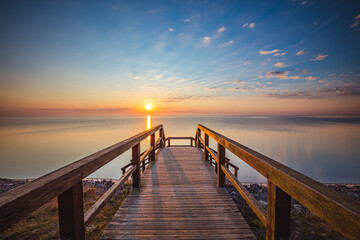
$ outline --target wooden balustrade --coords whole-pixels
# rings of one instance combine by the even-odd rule
[[[196,130],[195,140],[196,146],[202,148],[210,154],[210,159],[212,158],[216,161],[218,176],[218,186],[223,186],[224,174],[225,174],[259,218],[266,228],[266,239],[280,239],[288,236],[290,231],[290,216],[291,198],[295,199],[305,207],[311,211],[320,218],[326,221],[336,230],[349,239],[357,239],[360,235],[360,204],[356,201],[278,162],[255,151],[208,128],[199,124]],[[225,149],[227,149],[268,179],[268,187],[267,210],[266,212],[255,199],[228,169],[225,159]],[[201,130],[205,135],[205,140],[209,136],[217,142],[218,146],[218,153],[208,147],[208,142],[201,139]]]
[[[25,217],[55,197],[58,197],[59,215],[59,223],[60,237],[63,239],[85,239],[85,228],[101,209],[111,198],[120,187],[132,176],[133,182],[133,187],[140,187],[140,182],[141,164],[148,159],[154,160],[156,148],[165,146],[165,137],[162,124],[152,128],[111,146],[86,157],[25,184],[11,190],[0,195],[0,232],[2,232],[12,225]],[[109,188],[88,211],[84,215],[83,205],[82,179],[83,179],[121,154],[132,148],[132,158],[131,163],[122,168],[124,175]],[[150,148],[140,155],[140,143],[150,136],[151,140],[151,144]],[[160,131],[159,138],[155,143],[155,132]],[[141,167],[144,170],[146,164]],[[132,167],[127,171],[125,170],[129,167]]]
[[[190,140],[190,146],[194,146],[193,145],[194,138],[192,137],[169,137],[165,139],[168,141],[168,145],[166,146],[170,147],[171,145],[170,139],[171,140]]]
[[[342,234],[350,239],[356,239],[360,234],[360,208],[359,203],[288,167],[216,132],[201,125],[197,127],[195,137],[171,137],[165,138],[164,130],[162,124],[150,129],[100,151],[32,181],[0,195],[0,233],[53,198],[58,196],[60,238],[65,239],[85,239],[85,228],[122,185],[132,176],[134,189],[141,186],[141,174],[149,163],[155,160],[155,151],[160,148],[165,147],[166,139],[170,147],[170,140],[190,140],[190,145],[200,148],[204,151],[204,160],[214,164],[217,175],[217,184],[220,188],[225,186],[225,176],[229,179],[266,228],[266,239],[280,239],[289,236],[290,223],[291,198],[295,199],[319,217],[326,221]],[[132,148],[132,158],[130,163],[121,168],[123,175],[96,202],[84,215],[83,206],[82,179],[95,171],[126,151]],[[268,179],[267,212],[237,179],[238,167],[231,163],[225,155],[227,149]],[[140,155],[140,143],[150,136],[150,147]],[[210,137],[217,142],[217,152],[209,146]],[[155,142],[155,134],[159,130],[159,137]],[[229,169],[230,165],[234,170],[234,175]],[[204,132],[204,139],[201,138],[201,132]]]

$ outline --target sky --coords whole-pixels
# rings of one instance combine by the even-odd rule
[[[360,116],[360,1],[209,1],[30,1],[2,0],[0,4],[0,116],[68,116],[109,115],[141,115],[147,113],[146,104],[152,104],[151,114],[157,115],[319,115]]]

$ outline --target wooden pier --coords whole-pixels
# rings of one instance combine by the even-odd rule
[[[256,239],[231,198],[225,188],[217,188],[217,176],[212,166],[203,160],[203,153],[198,147],[166,147],[157,152],[156,159],[144,172],[141,178],[141,187],[133,191],[127,198],[103,234],[101,239]]]
[[[254,239],[254,236],[224,187],[226,178],[232,183],[266,228],[266,240],[285,239],[290,235],[291,209],[292,197],[320,218],[327,222],[336,230],[349,239],[360,239],[360,203],[272,159],[218,133],[200,124],[196,128],[195,137],[166,137],[163,126],[159,125],[79,160],[0,195],[0,233],[54,198],[58,198],[60,239],[84,240],[86,228],[98,213],[122,185],[131,178],[133,189],[102,235],[102,239]],[[91,208],[84,212],[82,180],[98,169],[130,149],[132,153],[131,161],[122,168],[122,175],[97,201]],[[266,211],[237,179],[238,168],[226,156],[226,150],[232,153],[268,179],[267,206]],[[170,142],[185,139],[191,140],[188,147],[177,147]],[[140,154],[140,143],[150,137],[150,147]],[[217,151],[211,148],[210,140],[217,145]]]

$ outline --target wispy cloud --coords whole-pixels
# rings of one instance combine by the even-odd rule
[[[255,23],[253,22],[251,23],[246,23],[241,26],[244,28],[248,27],[249,29],[253,29],[255,27]]]
[[[282,52],[284,53],[276,53],[272,56],[282,56],[286,54],[286,52]]]
[[[206,36],[202,38],[202,44],[205,45],[209,44],[211,39],[210,37]]]
[[[226,31],[226,27],[224,26],[220,27],[218,30],[217,28],[217,32],[220,32],[218,33]]]
[[[185,22],[190,22],[191,21],[188,17],[187,19],[182,20]]]
[[[274,67],[285,67],[286,65],[282,62],[278,62],[274,64]]]
[[[269,51],[265,50],[260,50],[260,54],[262,55],[266,55],[270,54],[277,53],[281,50],[278,49],[274,49]]]
[[[242,85],[247,83],[244,81],[238,80],[234,80],[233,83],[237,84],[241,84]]]
[[[222,46],[228,46],[232,44],[233,44],[234,41],[232,40],[229,41],[224,43],[223,42]]]
[[[298,73],[303,75],[305,74],[308,74],[308,71],[305,69],[302,70]]]
[[[146,10],[147,13],[152,14],[156,14],[160,12],[162,12],[166,10],[165,8],[157,8],[153,9],[150,9]]]
[[[303,50],[299,51],[295,54],[297,55],[301,55],[305,54],[305,51]]]
[[[311,89],[301,90],[286,90],[282,92],[278,93],[270,93],[264,96],[275,98],[288,99],[295,98],[293,99],[300,98],[312,98],[310,99],[317,98],[331,97],[344,96],[359,96],[360,94],[360,87],[358,86],[345,86],[341,87],[333,87],[331,88],[327,87]]]
[[[289,72],[287,71],[270,71],[272,72],[267,72],[266,74],[266,78],[274,78],[283,79],[281,80],[286,79],[291,79],[296,80],[300,78],[299,76],[289,76]]]
[[[174,28],[168,28],[168,31],[172,32],[173,30],[174,32]]]
[[[351,25],[351,28],[354,28],[358,26],[360,21],[360,14],[359,14],[354,18],[355,22]]]
[[[307,80],[309,81],[312,81],[318,79],[315,77],[310,76],[303,78]]]
[[[317,54],[316,58],[312,59],[309,60],[314,61],[319,61],[324,59],[328,57],[327,53],[326,55],[318,54]]]

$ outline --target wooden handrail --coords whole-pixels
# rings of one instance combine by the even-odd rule
[[[239,192],[244,199],[252,209],[254,212],[258,217],[262,223],[266,226],[267,219],[266,218],[266,213],[265,209],[261,206],[251,194],[240,182],[230,171],[226,166],[222,165],[220,166],[228,178]]]
[[[222,135],[204,126],[199,124],[197,128],[196,137],[199,137],[198,131],[202,131],[211,137],[220,145],[226,148],[257,171],[268,179],[268,204],[266,220],[267,235],[267,239],[279,239],[283,234],[287,235],[289,226],[287,221],[282,222],[281,218],[285,219],[290,216],[290,201],[292,197],[319,217],[327,222],[336,230],[345,236],[350,239],[356,239],[360,234],[360,204],[356,201],[282,164],[237,142]],[[226,174],[226,170],[222,165],[221,171]],[[230,180],[234,183],[235,178],[230,175]],[[248,201],[252,202],[255,200],[248,197]],[[257,205],[254,201],[253,205]]]
[[[154,136],[155,132],[161,130],[163,135],[163,125],[158,125],[152,128],[88,156],[68,165],[11,190],[0,195],[0,233],[10,226],[23,218],[55,197],[59,196],[59,207],[60,237],[64,238],[63,232],[76,231],[69,236],[79,239],[84,239],[84,229],[78,229],[84,227],[84,215],[80,216],[78,213],[82,211],[82,180],[89,175],[129,149],[133,147],[133,155],[135,147],[139,149],[139,143],[149,136]],[[76,211],[76,213],[70,214],[64,214],[63,211]],[[88,213],[86,223],[87,223],[93,214]],[[68,222],[63,218],[70,217],[75,217]],[[131,172],[134,173],[140,168],[132,168]],[[68,225],[62,229],[63,223]],[[73,203],[75,207],[70,207]],[[153,145],[153,153],[155,147]],[[70,216],[75,214],[77,216]]]
[[[95,204],[91,206],[89,210],[85,213],[84,218],[84,224],[86,227],[102,208],[111,198],[116,192],[117,189],[120,188],[131,175],[136,169],[136,167],[133,167],[130,169],[117,181],[97,200]]]

